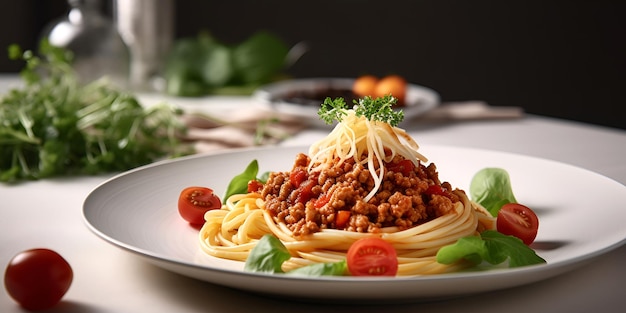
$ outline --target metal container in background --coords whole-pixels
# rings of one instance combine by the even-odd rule
[[[132,88],[136,90],[163,90],[164,82],[162,75],[164,64],[173,42],[175,9],[174,0],[114,0],[113,12],[118,29],[130,52],[130,83]]]

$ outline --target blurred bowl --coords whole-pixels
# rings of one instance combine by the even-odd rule
[[[343,97],[349,105],[356,96],[351,92],[355,79],[349,78],[310,78],[308,79],[296,79],[280,81],[262,86],[253,93],[253,98],[266,105],[272,110],[283,115],[299,118],[304,122],[316,126],[334,126],[325,124],[319,117],[317,113],[321,105],[326,97],[334,98]],[[403,111],[405,116],[403,123],[423,114],[439,105],[440,98],[438,93],[429,88],[413,84],[407,84],[407,90],[405,104],[396,108]]]

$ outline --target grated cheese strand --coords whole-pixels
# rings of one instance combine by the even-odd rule
[[[417,151],[420,147],[402,128],[393,127],[387,123],[378,121],[371,121],[362,116],[357,116],[354,110],[347,110],[347,114],[341,122],[337,124],[328,136],[312,144],[309,149],[311,160],[309,167],[309,172],[322,170],[334,166],[340,165],[346,160],[351,158],[357,163],[366,164],[375,183],[374,187],[364,199],[367,203],[379,189],[382,183],[384,172],[384,163],[392,161],[394,157],[401,156],[411,161],[417,166],[419,161],[428,162],[427,158]],[[390,154],[386,155],[385,148],[389,150]],[[368,156],[363,159],[363,155]]]

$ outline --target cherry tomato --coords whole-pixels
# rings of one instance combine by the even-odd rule
[[[179,214],[188,222],[193,225],[200,225],[204,223],[204,215],[207,211],[221,208],[221,201],[218,196],[214,194],[212,189],[204,187],[199,187],[193,186],[183,189],[179,197],[178,206]]]
[[[38,248],[20,252],[11,259],[5,271],[4,281],[7,292],[14,299],[24,308],[28,310],[42,310],[50,308],[57,304],[65,294],[69,288],[73,279],[73,271],[70,265],[63,257],[53,250],[42,248]]]
[[[516,203],[510,203],[502,206],[498,213],[496,223],[497,231],[498,231],[506,235],[512,235],[522,240],[526,245],[530,245],[535,239],[538,231],[539,221],[537,215],[529,208],[523,205]]]
[[[381,238],[372,237],[360,239],[353,243],[348,250],[347,255],[347,265],[351,274],[355,276],[396,276],[398,269],[398,264],[397,253],[392,245]]]
[[[405,100],[406,96],[407,84],[406,80],[402,77],[397,75],[389,75],[381,79],[376,86],[374,94],[375,97],[382,97],[390,94],[398,99],[398,104],[403,104]]]
[[[378,78],[372,75],[363,75],[356,79],[353,85],[352,92],[360,98],[367,96],[374,96],[375,89],[378,82]]]

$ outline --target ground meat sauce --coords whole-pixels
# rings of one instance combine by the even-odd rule
[[[311,158],[302,153],[297,155],[292,170],[288,172],[272,172],[261,192],[267,210],[281,222],[285,223],[295,236],[301,236],[317,232],[323,229],[340,229],[348,231],[377,233],[383,227],[395,226],[401,229],[406,229],[423,223],[450,212],[454,208],[454,203],[460,201],[447,182],[440,183],[435,164],[413,166],[413,163],[398,157],[388,164],[380,190],[367,203],[363,200],[375,185],[368,169],[349,158],[339,166],[331,167],[320,172],[306,173]],[[342,210],[350,211],[348,223],[337,228],[336,215]]]

